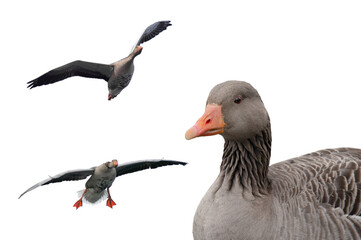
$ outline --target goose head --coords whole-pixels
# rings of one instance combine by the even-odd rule
[[[107,162],[106,161],[105,166],[110,169],[113,168],[117,167],[118,165],[118,161],[115,159],[109,162]]]
[[[207,99],[205,112],[201,118],[196,123],[196,124],[187,131],[185,136],[187,140],[202,136],[209,136],[219,134],[223,136],[225,140],[233,140],[241,142],[258,134],[263,130],[270,125],[270,122],[268,114],[260,97],[256,89],[252,87],[249,83],[241,81],[227,81],[215,86],[211,91]]]

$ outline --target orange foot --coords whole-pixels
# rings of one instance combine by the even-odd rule
[[[117,204],[110,198],[108,198],[106,205],[111,208]]]
[[[77,207],[75,208],[77,209],[82,206],[82,199],[80,199],[73,205],[73,207]]]
[[[75,209],[77,209],[82,206],[82,199],[84,196],[87,190],[88,189],[85,189],[81,197],[81,198],[72,206],[77,208]]]

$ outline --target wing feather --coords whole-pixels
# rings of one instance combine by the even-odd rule
[[[32,89],[32,88],[57,82],[73,76],[80,76],[90,78],[95,78],[104,79],[106,82],[110,78],[113,72],[114,67],[111,65],[103,64],[88,62],[77,60],[64,65],[54,69],[48,72],[33,80],[28,82],[28,88]]]
[[[361,216],[361,149],[339,148],[337,149],[329,149],[320,151],[305,155],[272,165],[269,169],[269,178],[271,179],[273,188],[276,194],[282,202],[286,202],[296,198],[307,195],[311,197],[314,201],[320,205],[327,205],[334,208],[341,208],[345,214],[352,215]],[[288,188],[281,187],[285,185],[293,186]]]
[[[153,159],[151,160],[142,160],[131,162],[126,163],[118,165],[116,169],[117,171],[117,177],[122,175],[131,173],[147,169],[152,169],[165,166],[172,165],[186,165],[187,163],[185,162],[169,160],[157,159]]]
[[[18,197],[20,198],[26,193],[33,190],[38,187],[41,186],[46,185],[51,183],[55,183],[65,181],[70,181],[81,180],[86,178],[94,172],[94,168],[90,169],[82,169],[67,171],[48,178],[34,185],[28,189]]]
[[[156,36],[163,31],[167,29],[167,27],[173,25],[169,22],[171,21],[158,21],[147,27],[137,42],[132,49],[132,51],[133,51],[135,47],[140,45],[141,44],[150,40]]]

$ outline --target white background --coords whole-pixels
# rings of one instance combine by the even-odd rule
[[[199,201],[218,174],[223,148],[223,138],[218,136],[185,141],[184,133],[203,113],[206,99],[211,88],[218,83],[232,79],[248,81],[259,91],[271,117],[273,136],[272,163],[324,148],[347,146],[360,148],[361,122],[360,106],[361,100],[361,5],[360,1],[219,1],[129,1],[34,1],[4,1],[0,4],[1,118],[0,130],[1,192],[0,217],[2,221],[0,239],[192,239],[193,216]],[[106,207],[104,202],[94,206],[88,204],[76,211],[72,206],[78,198],[76,192],[84,188],[85,181],[57,183],[41,187],[17,199],[24,190],[47,177],[66,170],[91,167],[116,158],[121,162],[162,157],[189,162],[186,167],[174,166],[139,172],[118,178],[110,190],[116,205],[113,209]],[[71,78],[58,83],[29,90],[25,83],[54,68],[77,59],[102,63],[112,63],[126,56],[144,29],[157,20],[171,20],[173,25],[149,42],[143,44],[143,53],[135,59],[135,73],[129,86],[115,100],[107,101],[107,84],[103,80],[79,78]]]

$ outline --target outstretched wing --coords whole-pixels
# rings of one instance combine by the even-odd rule
[[[69,63],[60,67],[54,69],[48,72],[33,80],[28,82],[28,88],[32,89],[32,88],[57,82],[73,76],[80,76],[90,78],[96,78],[103,79],[107,81],[111,76],[113,72],[114,66],[112,65],[103,64],[88,62],[78,60]]]
[[[185,162],[169,160],[158,159],[154,159],[152,160],[143,160],[131,162],[126,163],[118,165],[116,168],[117,172],[117,177],[122,175],[139,171],[147,169],[152,169],[165,166],[172,165],[186,165],[187,163]]]
[[[46,185],[47,184],[60,182],[65,181],[70,181],[81,180],[86,178],[94,172],[94,168],[90,169],[81,169],[68,171],[61,173],[49,178],[42,181],[36,184],[28,189],[18,197],[20,198],[26,193],[40,186]]]
[[[138,46],[143,43],[150,40],[166,29],[168,28],[166,27],[173,25],[169,22],[171,21],[160,21],[155,23],[154,23],[146,28],[145,30],[132,50],[137,46]]]

